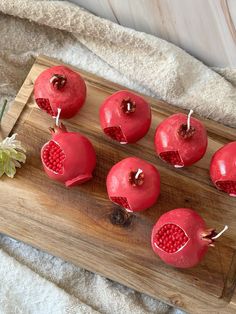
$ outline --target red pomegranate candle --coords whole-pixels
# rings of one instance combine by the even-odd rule
[[[228,227],[226,226],[222,231],[217,234],[213,228],[208,229],[204,221],[201,216],[191,209],[187,208],[177,208],[166,213],[161,216],[153,228],[151,238],[152,247],[155,253],[166,263],[172,266],[180,268],[189,268],[198,264],[202,259],[210,246],[214,246],[214,242]]]
[[[231,196],[236,197],[236,142],[232,142],[227,144],[221,148],[213,155],[210,166],[210,174],[212,182],[215,184],[216,188],[227,193]]]
[[[80,184],[89,180],[92,178],[92,173],[96,164],[96,156],[95,151],[90,141],[84,136],[77,132],[68,132],[63,124],[59,127],[51,128],[52,139],[45,144],[44,145],[41,150],[41,158],[44,169],[48,176],[54,180],[62,182],[68,187]]]
[[[129,211],[141,211],[146,209],[154,205],[158,198],[160,191],[160,176],[158,170],[151,164],[141,159],[134,157],[130,157],[122,160],[113,166],[110,170],[108,174],[106,183],[108,195],[111,201],[119,205]]]
[[[136,142],[142,138],[148,131],[150,127],[151,121],[151,110],[149,105],[142,97],[135,94],[131,92],[123,90],[115,93],[106,99],[103,103],[100,109],[100,120],[101,126],[105,134],[114,140],[118,141],[122,144],[132,143]]]
[[[64,66],[54,66],[42,72],[38,77],[35,82],[34,91],[34,97],[37,104],[40,108],[49,114],[56,117],[58,113],[58,109],[60,109],[60,118],[67,119],[73,117],[79,110],[83,105],[85,101],[86,95],[86,86],[84,81],[80,75],[72,70]]]
[[[192,165],[203,157],[206,151],[207,147],[207,133],[205,128],[203,124],[197,119],[191,117],[192,112],[191,110],[188,116],[184,114],[180,113],[172,115],[163,121],[159,124],[156,130],[155,137],[155,145],[156,151],[159,157],[164,161],[172,165],[177,168],[188,166]]]

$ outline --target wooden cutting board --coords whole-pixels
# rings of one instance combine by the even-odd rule
[[[45,69],[61,63],[46,57],[39,57],[34,64],[18,94],[10,110],[3,118],[1,132],[2,138],[16,131],[27,149],[27,163],[20,169],[13,180],[4,176],[0,181],[0,232],[25,242],[94,272],[98,273],[154,297],[193,313],[235,313],[235,301],[229,304],[234,293],[236,281],[236,200],[216,190],[210,182],[208,171],[211,156],[222,145],[236,138],[235,130],[208,120],[204,120],[209,136],[209,145],[207,153],[201,161],[188,169],[174,169],[160,161],[155,154],[153,142],[155,128],[159,122],[174,112],[181,111],[164,102],[145,97],[151,104],[153,117],[151,129],[145,138],[133,145],[121,145],[112,141],[104,135],[100,127],[98,114],[99,106],[106,97],[123,87],[86,72],[79,71],[86,81],[88,92],[86,104],[77,116],[64,122],[69,130],[82,132],[91,140],[96,150],[98,162],[93,180],[83,185],[69,189],[49,179],[43,171],[40,159],[40,147],[51,138],[47,128],[53,124],[53,120],[45,113],[36,108],[32,95],[35,78]],[[215,248],[211,248],[203,261],[196,268],[183,270],[172,268],[164,264],[152,251],[150,244],[150,233],[153,225],[162,213],[178,207],[189,207],[198,211],[210,226],[220,230],[225,224],[229,224],[229,231],[218,241]],[[128,156],[137,156],[155,164],[159,169],[161,177],[161,195],[156,205],[144,212],[132,216],[127,223],[116,225],[111,222],[118,211],[118,207],[111,203],[107,197],[105,183],[106,175],[113,164]]]

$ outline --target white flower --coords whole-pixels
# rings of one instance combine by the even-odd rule
[[[0,177],[5,173],[7,176],[13,178],[16,172],[16,167],[21,167],[21,163],[25,163],[26,159],[26,155],[25,154],[26,150],[22,147],[21,142],[17,140],[16,139],[17,134],[14,134],[10,137],[5,138],[1,143],[0,141]]]

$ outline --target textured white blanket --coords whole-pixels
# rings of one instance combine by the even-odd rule
[[[193,108],[197,113],[236,127],[236,71],[230,70],[217,70],[221,75],[210,69],[177,47],[155,37],[124,28],[90,14],[76,6],[63,1],[26,1],[0,0],[0,68],[1,72],[0,81],[0,96],[14,97],[37,55],[44,54],[51,56],[149,95],[163,99],[183,108]],[[6,314],[25,313],[90,313],[97,311],[103,313],[170,313],[178,311],[164,304],[104,278],[81,269],[52,256],[1,235],[0,240],[0,313]]]

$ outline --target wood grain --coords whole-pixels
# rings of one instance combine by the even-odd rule
[[[81,186],[69,189],[47,178],[42,168],[39,155],[41,146],[50,138],[47,128],[54,123],[48,115],[35,108],[32,96],[34,79],[46,68],[59,63],[57,61],[40,56],[36,61],[20,91],[12,108],[19,106],[24,109],[20,117],[16,116],[16,122],[12,130],[17,133],[27,149],[27,163],[17,174],[13,181],[5,176],[0,182],[0,231],[90,270],[169,303],[185,309],[191,313],[234,313],[233,303],[229,304],[235,289],[236,267],[235,251],[236,247],[236,213],[235,208],[236,200],[216,190],[209,180],[208,170],[211,156],[215,150],[236,136],[235,130],[204,119],[209,134],[209,145],[207,153],[203,159],[192,167],[180,170],[173,169],[157,159],[152,145],[155,128],[162,119],[177,111],[177,109],[163,102],[145,96],[152,106],[153,116],[152,126],[146,137],[136,144],[122,146],[109,140],[100,129],[98,114],[100,104],[107,96],[123,87],[83,71],[79,71],[86,81],[88,92],[86,103],[78,116],[64,122],[68,129],[81,132],[91,140],[96,150],[98,162],[93,180]],[[193,269],[179,270],[166,266],[152,251],[150,244],[150,233],[153,225],[159,216],[166,211],[178,207],[190,207],[196,209],[206,220],[208,225],[219,229],[227,223],[230,228],[215,248],[211,248],[202,263]],[[133,216],[126,225],[113,225],[110,218],[118,208],[108,200],[105,184],[106,175],[113,164],[125,157],[135,155],[155,164],[160,171],[162,185],[160,198],[155,206],[145,212]]]
[[[236,67],[236,2],[235,0],[144,0],[136,1],[134,6],[134,1],[130,0],[123,1],[115,0],[71,0],[99,16],[109,19],[119,24],[163,38],[181,47],[210,66],[225,67],[227,66],[232,68]]]
[[[24,82],[22,87],[16,97],[14,102],[14,106],[11,107],[11,110],[9,110],[5,113],[4,113],[0,126],[0,140],[1,140],[8,136],[17,122],[19,118],[20,120],[24,114],[24,110],[28,101],[30,96],[31,96],[32,89],[31,72],[29,72],[29,74],[26,78]]]

